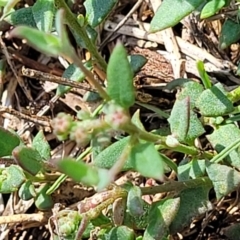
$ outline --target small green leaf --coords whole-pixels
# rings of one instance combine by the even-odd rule
[[[133,240],[135,239],[133,230],[125,226],[118,226],[120,227],[116,227],[112,228],[110,232],[108,233],[106,238],[109,239],[126,240]]]
[[[85,78],[85,76],[83,72],[77,67],[73,64],[70,64],[66,70],[64,72],[62,76],[64,78],[66,78],[70,80],[78,82],[82,82]],[[59,85],[57,89],[57,95],[59,95],[61,96],[69,91],[70,91],[71,87],[62,85]],[[92,65],[90,61],[86,62],[85,61],[84,65],[88,70],[92,70]]]
[[[171,114],[168,120],[168,121],[170,124],[171,132],[176,139],[182,142],[184,142],[185,137],[186,138],[189,127],[190,115],[190,101],[189,97],[187,97],[181,100],[177,100],[174,105],[172,109]]]
[[[14,26],[23,25],[29,26],[30,27],[34,27],[35,29],[36,25],[35,20],[34,20],[32,12],[32,7],[27,7],[29,8],[21,8],[13,12],[3,19],[6,21],[10,24]]]
[[[206,171],[206,167],[205,160],[199,160],[193,159],[192,161],[183,165],[180,165],[178,168],[178,180],[181,181],[188,180],[192,178],[193,179],[200,177],[203,177]]]
[[[128,56],[129,61],[132,69],[134,73],[134,74],[141,70],[142,67],[146,64],[147,60],[144,56],[140,55],[139,55],[135,54],[137,55],[132,55]]]
[[[36,197],[36,194],[34,186],[30,180],[27,181],[21,185],[20,190],[19,188],[18,194],[20,198],[26,201],[32,199],[34,197]]]
[[[197,68],[202,81],[206,89],[211,88],[212,84],[211,85],[211,81],[204,67],[204,63],[201,61],[197,61]]]
[[[42,168],[42,158],[38,151],[32,148],[23,146],[17,146],[12,152],[12,154],[17,163],[26,171],[33,175],[36,175]]]
[[[110,13],[118,1],[116,0],[111,0],[105,1],[107,0],[86,0],[84,3],[84,4],[86,11],[86,19],[90,26],[95,27],[99,25]]]
[[[196,103],[196,101],[203,91],[204,90],[202,85],[196,82],[192,81],[188,81],[187,80],[188,79],[176,79],[171,82],[173,85],[175,81],[175,86],[177,86],[181,87],[181,91],[178,95],[177,98],[178,100],[182,100],[189,96],[190,99],[190,106],[192,110],[195,107]],[[182,83],[181,84],[181,80],[183,80]],[[170,86],[170,83],[169,84]]]
[[[211,187],[200,187],[196,188],[188,189],[182,191],[180,194],[180,206],[177,214],[170,226],[170,234],[174,234],[183,230],[183,228],[189,225],[192,221],[192,219],[194,219],[202,215],[208,211],[212,210],[212,205],[208,198],[209,191]]]
[[[6,156],[10,156],[12,152],[12,150],[20,144],[20,140],[17,135],[14,134],[7,130],[2,127],[0,127],[0,157]]]
[[[36,207],[40,210],[48,210],[52,208],[54,204],[53,200],[51,196],[51,195],[46,194],[46,193],[50,186],[51,185],[47,184],[40,188],[40,189],[35,199],[35,203]]]
[[[178,23],[186,16],[188,15],[201,5],[203,2],[203,0],[164,0],[161,4],[153,18],[150,25],[150,32],[155,32],[160,31],[169,27],[172,27]]]
[[[216,193],[216,196],[218,200],[223,197],[235,190],[239,185],[240,183],[240,173],[232,168],[224,165],[216,164],[209,164],[206,169],[209,177],[213,183],[214,189]]]
[[[206,4],[203,8],[201,12],[200,18],[202,19],[207,18],[214,15],[216,13],[223,7],[224,7],[225,3],[225,0],[212,0],[207,3]]]
[[[33,6],[32,9],[33,16],[36,23],[38,29],[45,32],[50,33],[52,29],[54,15],[55,13],[54,0],[37,0]]]
[[[95,168],[84,163],[79,161],[77,162],[70,158],[68,158],[61,160],[58,164],[59,168],[62,172],[66,174],[74,180],[78,182],[81,182],[88,185],[97,185],[99,181],[98,171]]]
[[[174,198],[172,199],[167,199],[159,201],[153,204],[150,210],[149,217],[149,223],[144,233],[144,239],[152,240],[159,239],[163,239],[167,234],[169,230],[168,230],[170,225],[175,218],[180,206],[180,198]]]
[[[109,169],[115,164],[121,155],[124,149],[129,143],[130,138],[128,137],[126,137],[114,143],[99,153],[96,158],[93,158],[93,161],[94,165],[100,168],[104,168]],[[133,169],[133,165],[129,158],[128,158],[123,167],[122,170],[125,171],[132,169]]]
[[[221,33],[219,41],[220,48],[223,49],[227,48],[228,47],[233,43],[237,42],[240,38],[240,24],[228,18],[229,19],[226,19],[222,27]]]
[[[112,53],[110,57],[110,58],[107,69],[107,91],[110,97],[123,107],[127,108],[133,105],[135,100],[135,96],[133,82],[133,72],[131,68],[130,64],[127,58],[127,54],[125,49],[123,45],[121,44],[117,44]]]
[[[142,199],[142,195],[141,190],[140,188],[136,186],[132,186],[128,192],[127,203],[127,208],[130,215],[134,217],[140,217],[144,212],[144,203]]]
[[[4,168],[0,168],[0,193],[8,193],[15,192],[21,185],[25,180],[25,176],[21,168],[17,166],[13,165],[9,166],[11,167]]]
[[[214,117],[222,116],[225,114],[229,113],[234,110],[232,102],[229,100],[225,94],[224,90],[220,84],[215,85],[209,89],[204,90],[200,96],[199,97],[196,103],[196,107],[200,109],[201,114],[205,116]]]
[[[154,178],[160,180],[162,180],[164,175],[164,166],[163,161],[161,156],[155,148],[153,143],[142,143],[135,145],[131,152],[130,157],[130,158],[135,170],[139,172],[142,175],[146,177]]]
[[[32,147],[36,149],[39,153],[41,157],[45,160],[48,160],[50,158],[51,154],[51,149],[49,144],[46,140],[42,130],[40,130],[36,136],[34,138],[32,143]]]
[[[220,126],[216,129],[214,131],[212,134],[207,136],[207,138],[216,151],[219,153],[231,144],[237,140],[240,139],[240,131],[238,127],[237,127],[233,124],[227,124],[229,125]],[[238,148],[229,153],[229,154],[225,159],[227,162],[238,169],[240,169],[240,149]]]
[[[31,28],[26,26],[19,26],[14,29],[11,33],[12,36],[16,37],[25,38],[31,46],[35,48],[41,52],[47,54],[47,55],[56,56],[61,55],[62,49],[62,44],[61,39],[54,35],[42,32],[36,29]]]

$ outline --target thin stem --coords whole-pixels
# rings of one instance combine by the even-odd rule
[[[88,36],[86,31],[85,28],[80,26],[76,18],[69,8],[65,1],[63,0],[55,0],[55,6],[59,9],[63,8],[65,12],[66,16],[66,21],[68,26],[79,35],[85,44],[89,51],[92,55],[97,61],[97,62],[101,67],[106,72],[107,64],[100,54],[99,53],[96,47],[89,37]]]
[[[90,85],[92,85],[97,90],[101,97],[107,101],[111,100],[110,99],[110,98],[100,83],[97,81],[96,80],[93,75],[89,70],[85,68],[81,60],[74,54],[74,56],[71,56],[73,61],[74,61],[74,64],[81,69],[81,71],[85,74],[86,78]]]
[[[204,187],[209,186],[207,187],[212,187],[212,181],[207,177],[201,177],[203,178],[199,178],[185,181],[179,182],[171,181],[159,186],[147,187],[145,187],[141,188],[142,194],[145,195],[149,195],[166,192],[171,192],[175,191],[178,192],[186,189],[193,188]]]

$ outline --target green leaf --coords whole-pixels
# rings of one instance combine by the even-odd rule
[[[27,7],[29,8],[21,8],[11,13],[11,14],[4,18],[4,20],[8,22],[10,24],[16,26],[21,25],[25,25],[30,27],[34,27],[35,29],[36,25],[35,20],[34,20],[32,12],[32,7]]]
[[[225,49],[231,45],[233,43],[237,42],[240,38],[240,24],[228,18],[229,19],[226,19],[222,27],[221,33],[220,35],[219,44],[221,49]]]
[[[43,53],[48,55],[55,56],[61,55],[62,49],[62,44],[61,39],[54,35],[42,32],[36,29],[31,28],[26,26],[19,26],[14,29],[11,33],[12,36],[17,37],[23,38],[27,39],[29,45],[30,45],[38,50]]]
[[[110,57],[110,58],[107,69],[107,91],[110,97],[123,107],[128,108],[133,105],[135,100],[135,96],[133,82],[133,72],[131,68],[130,64],[127,58],[127,54],[125,49],[123,45],[121,44],[117,44],[114,49]]]
[[[126,137],[114,143],[99,153],[96,158],[93,158],[93,161],[94,165],[100,168],[104,168],[109,169],[115,164],[121,155],[123,150],[129,143],[130,137]],[[133,169],[133,165],[129,158],[127,160],[122,169],[122,171],[126,171],[132,169]]]
[[[41,157],[45,160],[48,160],[50,158],[51,154],[51,149],[49,144],[46,140],[42,130],[40,130],[36,136],[34,138],[32,143],[32,147],[36,149],[39,153]]]
[[[185,137],[186,138],[189,127],[190,115],[190,101],[189,97],[187,97],[181,100],[177,100],[174,105],[172,109],[171,114],[168,120],[169,124],[170,124],[171,132],[175,138],[179,140],[180,141],[184,142]]]
[[[0,157],[6,156],[10,156],[12,152],[12,150],[20,144],[20,140],[18,136],[5,129],[2,127],[0,127]]]
[[[158,9],[151,22],[150,27],[150,32],[155,32],[160,31],[169,27],[172,27],[178,23],[186,16],[190,14],[192,12],[202,4],[203,0],[164,0]]]
[[[225,0],[212,0],[208,2],[203,8],[201,12],[200,18],[202,19],[207,18],[214,15],[216,13],[223,7],[224,7],[225,3]]]
[[[128,56],[128,59],[130,63],[132,69],[134,73],[134,74],[141,70],[142,67],[146,64],[147,60],[144,56],[140,55],[135,54],[137,55],[132,55]]]
[[[41,169],[42,171],[42,158],[38,151],[32,148],[24,146],[17,146],[12,152],[12,154],[17,163],[21,166],[24,170],[33,175],[36,175]]]
[[[235,190],[239,186],[240,182],[240,173],[232,168],[224,165],[216,164],[209,164],[206,169],[209,177],[213,183],[214,189],[216,193],[216,196],[218,200],[222,197],[223,197]]]
[[[170,226],[170,234],[174,234],[183,230],[183,228],[189,225],[192,221],[192,219],[194,219],[200,216],[208,211],[212,210],[212,206],[210,201],[208,200],[208,196],[210,188],[204,187],[198,187],[200,188],[195,188],[183,190],[180,194],[180,206],[177,214]]]
[[[149,217],[149,223],[144,233],[144,239],[151,240],[159,239],[163,239],[163,237],[167,235],[169,226],[175,218],[180,206],[180,198],[175,198],[171,199],[167,199],[159,201],[153,204],[150,210]]]
[[[140,217],[144,212],[144,201],[142,199],[142,195],[141,190],[140,188],[136,186],[132,186],[128,192],[127,203],[127,208],[130,215],[134,217]]]
[[[51,196],[51,195],[46,194],[46,193],[50,186],[51,185],[47,184],[40,188],[40,189],[35,199],[35,203],[36,207],[40,210],[48,210],[52,208],[54,204],[53,200]]]
[[[138,143],[132,150],[130,156],[130,158],[135,170],[145,177],[156,178],[154,179],[162,180],[164,175],[164,166],[163,161],[161,156],[155,148],[153,143]]]
[[[217,84],[215,85],[209,89],[204,90],[200,96],[199,97],[196,103],[196,107],[200,109],[201,114],[205,116],[214,117],[222,116],[234,110],[233,105],[231,101],[226,96],[221,84]]]
[[[110,13],[118,1],[116,0],[107,0],[109,1],[103,0],[86,0],[84,3],[84,4],[86,11],[86,19],[90,26],[95,27],[99,25],[100,23],[104,21]]]
[[[197,61],[197,68],[202,81],[206,89],[211,88],[212,84],[211,85],[211,81],[204,67],[204,63],[201,61]]]
[[[90,185],[97,185],[99,180],[98,172],[95,168],[84,163],[79,161],[77,162],[70,158],[65,158],[58,163],[59,168],[62,172],[66,174],[70,177],[77,182],[82,182],[83,184]]]
[[[55,12],[54,0],[37,0],[33,6],[32,9],[33,16],[36,23],[38,29],[45,32],[50,33],[52,29],[53,21],[54,16]]]
[[[21,168],[17,166],[13,165],[9,166],[11,167],[4,168],[0,168],[0,193],[9,193],[17,191],[18,189],[25,180],[25,176]]]
[[[203,177],[206,171],[206,167],[205,160],[199,160],[193,159],[192,161],[183,165],[180,165],[178,168],[178,179],[179,181],[183,181],[188,180],[192,178],[193,179],[200,177]]]
[[[29,180],[28,180],[22,184],[18,192],[19,197],[24,200],[26,201],[32,199],[32,198],[37,196],[36,195],[35,189],[33,183]]]
[[[62,76],[64,78],[66,78],[70,80],[78,82],[82,82],[85,78],[85,76],[83,72],[77,67],[73,64],[70,64],[66,70],[64,72]],[[59,85],[57,89],[57,95],[63,96],[61,95],[65,94],[70,91],[71,87],[62,85]],[[92,65],[90,61],[86,62],[85,61],[84,65],[88,70],[92,70]]]
[[[120,227],[115,227],[111,229],[111,231],[107,234],[106,238],[109,239],[126,240],[133,240],[135,239],[133,230],[125,226],[118,226]]]
[[[212,134],[207,136],[207,138],[216,151],[219,153],[231,144],[237,140],[240,139],[240,131],[238,127],[237,127],[233,124],[227,124],[229,125],[220,126],[216,129],[214,131]],[[238,148],[230,152],[228,156],[224,158],[231,166],[235,167],[240,170],[240,149]]]
[[[175,87],[177,83],[178,85],[176,86],[180,86],[182,88],[180,93],[178,94],[177,98],[178,100],[182,100],[189,96],[190,99],[190,106],[192,110],[195,107],[196,103],[196,101],[203,91],[204,90],[202,85],[196,82],[192,81],[183,81],[188,79],[175,79],[177,80],[173,80],[173,85],[175,81]],[[181,80],[183,80],[182,84],[181,81]]]

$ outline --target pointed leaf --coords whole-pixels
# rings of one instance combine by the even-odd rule
[[[236,22],[228,18],[229,19],[226,19],[222,27],[221,33],[219,41],[219,44],[221,49],[225,49],[231,45],[233,43],[237,42],[240,38],[240,26],[239,22]]]
[[[202,19],[207,18],[214,15],[216,13],[223,7],[224,7],[226,1],[224,0],[212,0],[208,2],[203,8],[201,12],[200,18]]]
[[[175,25],[180,22],[183,18],[192,12],[202,4],[203,0],[164,0],[158,9],[151,22],[150,28],[150,32],[155,32],[160,31],[169,27],[171,27]]]
[[[23,146],[17,146],[12,152],[12,154],[17,163],[26,171],[33,175],[36,175],[42,168],[42,162],[43,160],[41,156],[38,151],[32,148]]]
[[[36,23],[38,29],[45,32],[50,33],[52,29],[54,15],[56,10],[55,11],[54,0],[37,0],[33,6],[32,9],[33,16]]]
[[[25,26],[20,26],[16,28],[10,34],[15,37],[25,38],[31,46],[35,48],[41,52],[47,54],[47,55],[56,56],[61,55],[62,48],[62,44],[60,38],[51,34],[48,34],[32,28]]]
[[[8,22],[10,24],[16,26],[21,25],[25,25],[31,27],[36,27],[36,25],[35,21],[33,17],[32,11],[32,7],[27,7],[29,8],[21,8],[11,13],[11,14],[4,18],[4,20]]]
[[[146,177],[154,178],[160,180],[162,180],[164,175],[164,166],[163,161],[161,156],[155,148],[153,143],[141,143],[134,146],[130,155],[130,158],[135,170],[139,172],[142,175]]]
[[[238,139],[240,139],[240,131],[238,127],[237,127],[233,124],[227,124],[229,125],[220,126],[216,129],[214,131],[212,134],[207,136],[207,138],[210,142],[216,151],[219,153],[227,147]],[[240,149],[238,148],[229,153],[229,154],[224,160],[228,162],[232,166],[238,168],[236,169],[240,169]]]
[[[176,139],[183,142],[187,134],[189,127],[190,114],[189,97],[187,97],[182,100],[177,100],[174,105],[169,118],[168,121],[170,124],[171,132]]]
[[[146,64],[147,60],[144,56],[140,55],[139,55],[135,54],[137,55],[132,55],[128,56],[129,61],[132,69],[134,73],[136,73]]]
[[[14,134],[7,130],[2,127],[0,127],[0,157],[6,156],[10,156],[12,152],[13,149],[20,144],[20,140],[17,135]]]
[[[202,92],[202,93],[199,97],[196,103],[197,109],[198,107],[202,115],[206,116],[215,117],[221,116],[230,112],[234,110],[232,102],[228,99],[226,95],[225,95],[221,85],[219,84],[218,84]]]
[[[40,210],[49,210],[53,207],[54,203],[52,198],[51,195],[46,194],[46,193],[50,186],[51,185],[47,184],[43,186],[38,193],[38,194],[35,199],[35,203],[36,207]]]
[[[118,1],[116,0],[107,0],[109,1],[103,0],[86,0],[84,3],[84,4],[86,11],[86,19],[90,26],[95,27],[99,25],[108,15],[112,10]]]
[[[144,239],[153,240],[158,239],[162,239],[167,235],[169,230],[168,229],[173,220],[174,220],[180,206],[180,198],[172,198],[174,199],[170,199],[162,200],[153,204],[150,210],[149,217],[149,224],[147,228],[144,233]]]
[[[45,160],[48,160],[50,158],[51,154],[51,149],[49,144],[46,140],[42,130],[40,130],[36,136],[34,138],[32,143],[32,147],[36,149],[39,153],[41,157]]]
[[[232,168],[224,165],[216,164],[209,164],[209,166],[207,166],[207,172],[210,179],[212,180],[217,199],[219,200],[220,198],[225,196],[233,191],[238,187],[239,187],[240,181],[240,173]]]
[[[66,70],[64,72],[62,76],[64,78],[66,78],[70,80],[78,82],[82,82],[85,78],[85,76],[83,72],[77,67],[73,64],[70,64]],[[69,91],[70,91],[71,87],[62,85],[59,85],[57,89],[57,95],[59,95],[61,96]],[[85,61],[84,65],[88,70],[92,70],[92,65],[90,61],[86,62]]]
[[[197,61],[197,68],[202,81],[206,89],[211,88],[212,84],[211,85],[211,81],[204,67],[204,63],[201,61]]]
[[[88,185],[97,185],[99,180],[98,172],[95,168],[84,163],[79,161],[77,162],[70,158],[68,158],[61,160],[58,164],[59,168],[62,172],[66,174],[74,180],[78,182],[81,182]]]
[[[201,187],[197,188],[194,188],[185,190],[180,193],[180,206],[177,214],[175,218],[170,226],[170,234],[174,234],[181,231],[185,227],[189,225],[192,221],[192,219],[196,218],[201,215],[212,209],[212,205],[210,201],[208,200],[208,196],[210,188],[204,187],[205,188]]]
[[[133,216],[140,217],[144,212],[144,203],[142,199],[142,195],[141,190],[140,188],[136,186],[132,186],[128,192],[127,203],[127,207],[129,214]]]
[[[130,138],[128,137],[126,137],[114,143],[99,153],[96,158],[93,158],[93,161],[94,165],[100,168],[105,168],[109,169],[114,165],[121,155],[123,150],[129,143]],[[128,170],[133,169],[133,165],[130,160],[129,158],[125,163],[122,169],[123,171],[127,171]]]
[[[110,58],[107,69],[107,90],[110,97],[123,107],[127,108],[133,105],[135,100],[135,96],[133,82],[133,72],[131,68],[130,64],[127,58],[127,53],[122,44],[117,44],[112,53],[110,57]]]
[[[176,86],[180,86],[182,89],[180,93],[178,95],[177,99],[180,100],[184,99],[187,97],[189,97],[190,101],[190,106],[192,110],[195,107],[196,103],[196,101],[203,91],[204,90],[202,85],[196,82],[192,81],[183,81],[183,83],[181,83],[181,80],[186,80],[184,79],[175,79],[177,80],[173,80],[172,85],[173,85],[175,81],[175,84],[181,84]],[[170,83],[169,84],[170,86]]]

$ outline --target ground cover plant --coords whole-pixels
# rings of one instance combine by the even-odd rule
[[[144,56],[127,50],[128,44],[123,39],[111,40],[112,34],[99,44],[100,30],[103,25],[108,29],[117,9],[121,12],[129,3],[113,0],[105,1],[87,0],[82,3],[60,0],[39,0],[35,1],[0,1],[2,9],[1,22],[2,39],[1,80],[9,70],[13,72],[14,80],[9,83],[10,88],[16,89],[16,104],[3,103],[0,111],[4,120],[0,130],[0,155],[3,165],[0,169],[0,191],[5,202],[19,201],[18,208],[4,204],[0,220],[2,236],[17,236],[16,226],[23,230],[45,226],[45,239],[181,239],[181,235],[186,239],[207,239],[212,236],[206,230],[212,215],[216,214],[218,206],[227,201],[231,202],[229,211],[238,205],[238,189],[240,181],[240,148],[239,111],[240,90],[238,76],[238,53],[231,59],[227,57],[227,51],[240,40],[238,1],[166,0],[155,6],[151,0],[152,16],[147,14],[148,32],[139,37],[164,45],[171,58],[173,75],[170,81],[165,75],[165,83],[155,86],[152,78],[150,86],[146,87],[147,79],[140,74],[143,69],[148,70],[151,55]],[[190,56],[188,41],[183,42],[176,34],[187,19],[194,19],[208,26],[205,30],[214,35],[210,48],[219,49],[215,57],[205,50],[195,57],[200,48],[195,46]],[[240,230],[238,211],[234,211],[235,217],[231,216],[218,230],[217,239],[236,239]],[[19,114],[11,105],[21,106],[25,102],[30,102],[36,111],[36,99],[45,94],[49,97],[40,107],[40,111],[26,114],[20,109]],[[6,121],[11,114],[26,121],[20,131],[11,130]],[[169,101],[152,104],[142,98],[157,90]],[[206,24],[217,20],[221,22],[221,28],[217,34]],[[28,84],[33,89],[30,95],[26,86],[29,79],[40,79],[40,86]],[[194,59],[195,74],[184,65],[189,61],[186,55]],[[79,88],[86,90],[79,103],[80,108],[75,107],[75,98],[80,95]],[[17,54],[27,47],[31,47],[29,58]],[[135,10],[144,5],[145,1],[139,1],[129,4]],[[201,218],[199,226],[192,234],[190,229]],[[43,64],[46,60],[55,66],[50,70]],[[124,25],[131,16],[126,16],[120,23]],[[153,34],[165,32],[165,39]],[[44,238],[44,234],[38,228],[39,237]],[[156,73],[160,75],[161,69],[153,68]],[[124,30],[118,25],[113,31]],[[202,40],[196,34],[194,42]],[[21,63],[20,70],[13,59]],[[71,101],[67,108],[62,104]],[[110,44],[107,52],[104,44]],[[45,82],[56,82],[50,86]],[[39,114],[46,113],[50,118]],[[188,234],[183,235],[187,228]],[[17,83],[21,90],[17,90]]]

